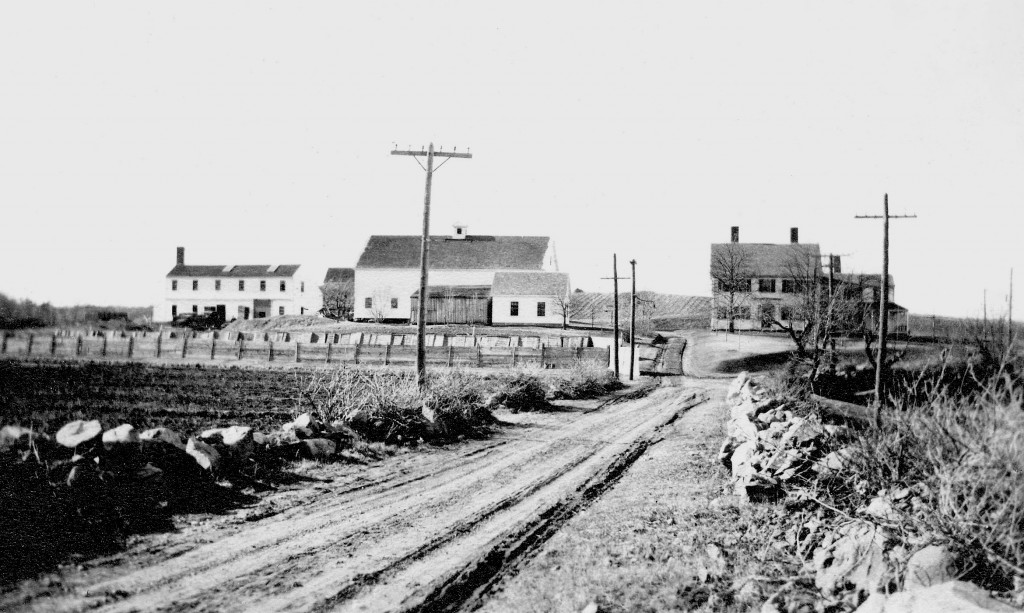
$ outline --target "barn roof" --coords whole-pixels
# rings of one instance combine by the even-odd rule
[[[354,268],[328,268],[324,279],[324,283],[341,283],[354,281]]]
[[[429,264],[431,269],[474,269],[541,270],[550,241],[549,237],[531,236],[468,236],[463,239],[453,239],[447,236],[431,236],[429,240]],[[386,236],[371,236],[357,264],[357,268],[419,268],[420,262],[421,236]]]
[[[569,292],[569,277],[567,273],[551,272],[495,272],[492,294],[496,296],[564,296]]]
[[[301,265],[192,265],[178,264],[168,273],[166,277],[215,277],[226,278],[279,277],[285,278],[294,276]]]
[[[803,243],[773,244],[769,243],[719,243],[711,245],[711,265],[712,277],[716,276],[716,262],[735,262],[736,277],[777,277],[782,278],[809,275],[816,269],[821,275],[821,260],[819,244]]]
[[[472,298],[485,299],[491,295],[491,286],[483,285],[437,285],[437,286],[427,286],[427,295],[431,298]],[[411,295],[411,298],[418,298],[419,294],[419,289]]]
[[[881,283],[881,274],[851,273],[835,273],[834,280],[841,283],[856,285],[863,285],[866,287],[880,287]],[[894,287],[894,277],[890,274],[888,277],[890,289]]]

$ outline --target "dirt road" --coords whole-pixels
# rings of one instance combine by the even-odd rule
[[[271,496],[242,520],[168,536],[159,551],[98,566],[64,583],[64,592],[23,600],[24,608],[39,610],[155,611],[160,610],[259,611],[434,611],[457,610],[470,603],[520,557],[526,556],[609,485],[659,437],[659,430],[703,399],[700,391],[663,384],[644,398],[562,412],[502,416],[512,423],[495,438],[432,454],[411,454],[354,476]]]

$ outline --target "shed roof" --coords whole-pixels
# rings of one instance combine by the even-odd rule
[[[531,236],[468,236],[463,239],[453,239],[447,236],[431,236],[429,240],[429,264],[431,269],[494,269],[517,270],[541,270],[550,241],[549,237]],[[357,264],[356,268],[419,268],[420,262],[421,236],[389,236],[373,235],[369,240]]]
[[[281,265],[277,266],[267,265],[192,265],[178,264],[168,273],[166,277],[210,277],[233,278],[274,277],[293,277],[301,265]]]
[[[500,272],[495,272],[492,294],[496,296],[565,296],[569,291],[569,277],[567,273],[551,272]]]
[[[813,274],[816,268],[821,275],[820,249],[818,244],[791,243],[783,244],[759,243],[719,243],[711,245],[711,265],[712,277],[716,276],[715,270],[716,262],[732,261],[736,263],[737,277],[795,277]]]
[[[341,283],[354,281],[354,268],[328,268],[324,279],[324,283]]]
[[[491,294],[491,286],[481,285],[437,285],[437,286],[427,286],[427,294],[429,298],[445,298],[449,297],[458,298],[468,298],[487,299]],[[418,298],[419,294],[418,288],[411,296],[411,298]]]

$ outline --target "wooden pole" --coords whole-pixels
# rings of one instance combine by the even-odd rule
[[[630,355],[629,378],[630,381],[634,380],[635,344],[635,328],[636,286],[635,273],[636,259],[630,260],[631,268],[631,280],[632,284],[630,310]]]
[[[614,373],[616,379],[620,379],[619,350],[619,312],[618,295],[617,254],[613,254],[613,300],[614,304],[613,327],[613,351]]]
[[[1008,314],[1007,321],[1008,319],[1007,334],[1007,349],[1012,345],[1014,339],[1013,328],[1013,269],[1011,266],[1010,273],[1010,277],[1008,301]]]
[[[875,395],[876,402],[875,425],[880,427],[880,413],[884,400],[884,387],[885,379],[884,374],[887,344],[887,338],[888,310],[887,306],[888,298],[889,237],[889,218],[888,197],[885,193],[884,202],[883,239],[883,257],[879,313],[879,347],[876,366]]]
[[[328,365],[331,361],[331,355],[333,343],[328,342],[327,344],[326,359],[325,361]]]
[[[127,357],[131,359],[134,355],[134,338],[136,337],[130,336],[128,342],[128,350]]]

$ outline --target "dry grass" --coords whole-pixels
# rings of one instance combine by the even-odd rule
[[[552,389],[556,398],[563,399],[580,399],[595,398],[624,387],[607,368],[604,364],[592,361],[576,360],[572,366],[559,374],[552,382]]]

